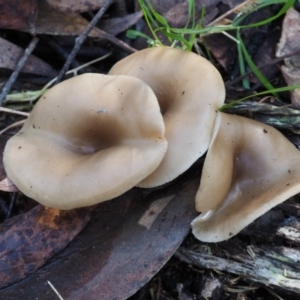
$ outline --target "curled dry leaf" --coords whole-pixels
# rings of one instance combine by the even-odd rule
[[[291,8],[287,12],[284,19],[282,27],[282,31],[280,41],[277,46],[276,56],[281,56],[289,54],[296,51],[300,51],[300,14],[295,10]],[[285,65],[281,66],[281,70],[284,77],[288,85],[294,85],[300,83],[300,53],[284,59]],[[291,96],[292,104],[297,107],[300,107],[300,89],[296,89],[291,92]]]
[[[24,51],[23,49],[8,41],[0,37],[0,54],[1,52],[0,61],[0,68],[11,69],[9,70],[14,70],[18,63],[20,59],[23,55]],[[30,55],[26,62],[26,63],[21,72],[34,74],[46,76],[55,77],[57,73],[51,66],[33,55]]]

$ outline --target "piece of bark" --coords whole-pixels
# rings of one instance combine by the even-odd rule
[[[279,106],[271,104],[254,102],[252,101],[243,101],[236,104],[232,107],[225,111],[231,114],[236,114],[250,117],[256,120],[282,130],[289,130],[293,132],[298,133],[300,129],[300,113],[299,109],[294,108],[286,106]]]
[[[205,247],[200,247],[196,250],[189,250],[182,247],[174,254],[181,260],[189,264],[192,264],[198,267],[218,271],[223,271],[235,274],[246,278],[253,281],[258,282],[264,285],[270,285],[278,287],[300,294],[300,268],[298,262],[300,259],[300,250],[290,249],[286,247],[265,247],[249,246],[248,251],[243,251],[233,254],[227,247],[226,251],[227,257],[223,258],[207,252]],[[217,247],[222,248],[220,244]]]
[[[198,176],[194,172],[169,186],[154,192],[141,189],[133,189],[117,199],[102,203],[98,206],[94,217],[82,233],[64,250],[49,261],[47,265],[43,267],[22,281],[0,291],[0,298],[9,300],[26,297],[27,300],[34,300],[38,298],[45,300],[54,299],[55,295],[48,284],[47,279],[51,282],[65,300],[89,299],[94,300],[126,299],[134,293],[152,278],[173,254],[189,231],[191,221],[197,214],[194,208],[194,199],[199,182]]]
[[[221,271],[237,275],[245,280],[274,288],[300,294],[300,265],[299,267],[300,253],[299,247],[300,241],[300,223],[298,219],[300,215],[299,195],[277,206],[244,229],[240,234],[226,241],[219,243],[203,243],[196,241],[190,249],[186,246],[182,246],[175,254],[180,260],[198,267],[202,269],[207,269],[213,271]],[[216,277],[222,282],[222,278],[218,276]]]

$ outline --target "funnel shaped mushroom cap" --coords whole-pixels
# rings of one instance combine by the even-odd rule
[[[223,241],[235,235],[250,223],[273,207],[300,192],[300,153],[279,131],[267,125],[242,117],[219,113],[215,125],[212,141],[207,154],[202,173],[200,187],[196,196],[196,209],[203,213],[192,222],[193,235],[201,241],[214,242]]]
[[[167,143],[164,137],[164,125],[157,100],[153,92],[146,84],[139,80],[128,76],[109,76],[97,74],[84,74],[65,81],[49,90],[37,103],[21,131],[8,142],[4,152],[4,164],[8,176],[23,193],[46,206],[62,209],[69,209],[91,205],[116,197],[133,187],[141,180],[155,170],[162,160],[167,148]]]
[[[225,98],[225,91],[223,81],[217,69],[207,60],[193,53],[177,49],[161,47],[142,50],[135,53],[118,62],[108,73],[113,75],[122,74],[133,76],[142,80],[152,88],[158,99],[161,109],[166,129],[165,136],[168,142],[168,150],[160,166],[148,177],[141,182],[138,186],[143,187],[152,187],[161,185],[172,180],[188,169],[194,162],[206,152],[210,141],[217,110],[222,106]]]

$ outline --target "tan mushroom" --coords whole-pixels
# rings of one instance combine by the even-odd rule
[[[201,180],[200,187],[196,196],[196,210],[203,213],[192,222],[193,233],[200,241],[215,242],[225,240],[235,235],[250,223],[273,207],[300,192],[300,152],[279,131],[262,123],[242,117],[222,113],[218,113],[212,139],[204,164]]]
[[[133,76],[145,81],[152,88],[158,99],[164,119],[166,130],[165,135],[169,146],[165,157],[160,166],[148,177],[141,182],[138,186],[143,187],[152,187],[161,185],[172,180],[188,169],[194,162],[206,152],[210,141],[214,122],[217,111],[224,101],[225,95],[225,91],[223,81],[217,69],[207,60],[193,53],[182,50],[165,47],[157,47],[143,50],[133,54],[120,61],[110,70],[109,74],[115,75],[122,74]]]
[[[49,207],[64,209],[69,209],[91,205],[116,197],[128,190],[155,170],[162,160],[167,148],[167,143],[164,137],[164,125],[157,100],[151,89],[140,80],[126,76],[111,76],[96,74],[85,74],[65,81],[49,90],[38,102],[21,130],[18,134],[9,140],[4,151],[4,165],[8,176],[19,189],[26,195]]]

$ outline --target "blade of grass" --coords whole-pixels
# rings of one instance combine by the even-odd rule
[[[155,32],[151,24],[151,22],[154,26],[158,27],[158,26],[151,14],[148,8],[143,0],[138,0],[139,4],[141,8],[147,25],[155,41],[155,44],[158,44],[162,46],[162,44]]]
[[[237,33],[237,38],[242,51],[245,58],[248,64],[255,75],[264,86],[267,90],[274,90],[274,88],[270,82],[267,79],[259,70],[251,58],[243,42],[240,34],[240,30],[238,30]],[[275,93],[271,93],[276,97],[277,97],[277,94]]]
[[[270,94],[278,93],[282,92],[289,91],[299,88],[300,88],[300,84],[298,84],[296,85],[283,87],[277,88],[272,89],[274,90],[269,90],[253,94],[243,98],[236,100],[230,102],[230,103],[223,105],[220,109],[220,111],[223,111],[230,108],[235,105],[235,104],[251,98],[265,95]]]
[[[130,30],[130,29],[126,31],[126,37],[133,39],[138,38],[136,37],[141,37],[146,39],[148,43],[152,45],[153,43],[154,45],[155,41],[147,35],[139,31],[134,30]]]
[[[250,28],[262,26],[267,24],[278,18],[282,15],[286,13],[286,11],[294,5],[295,0],[283,0],[281,1],[266,1],[270,3],[265,3],[265,1],[259,6],[255,9],[259,9],[266,6],[273,4],[284,3],[283,7],[280,10],[277,14],[265,20],[255,23],[247,25],[239,26],[238,25],[248,14],[239,19],[235,22],[232,23],[233,26],[236,26],[240,28],[241,29],[246,28]]]

